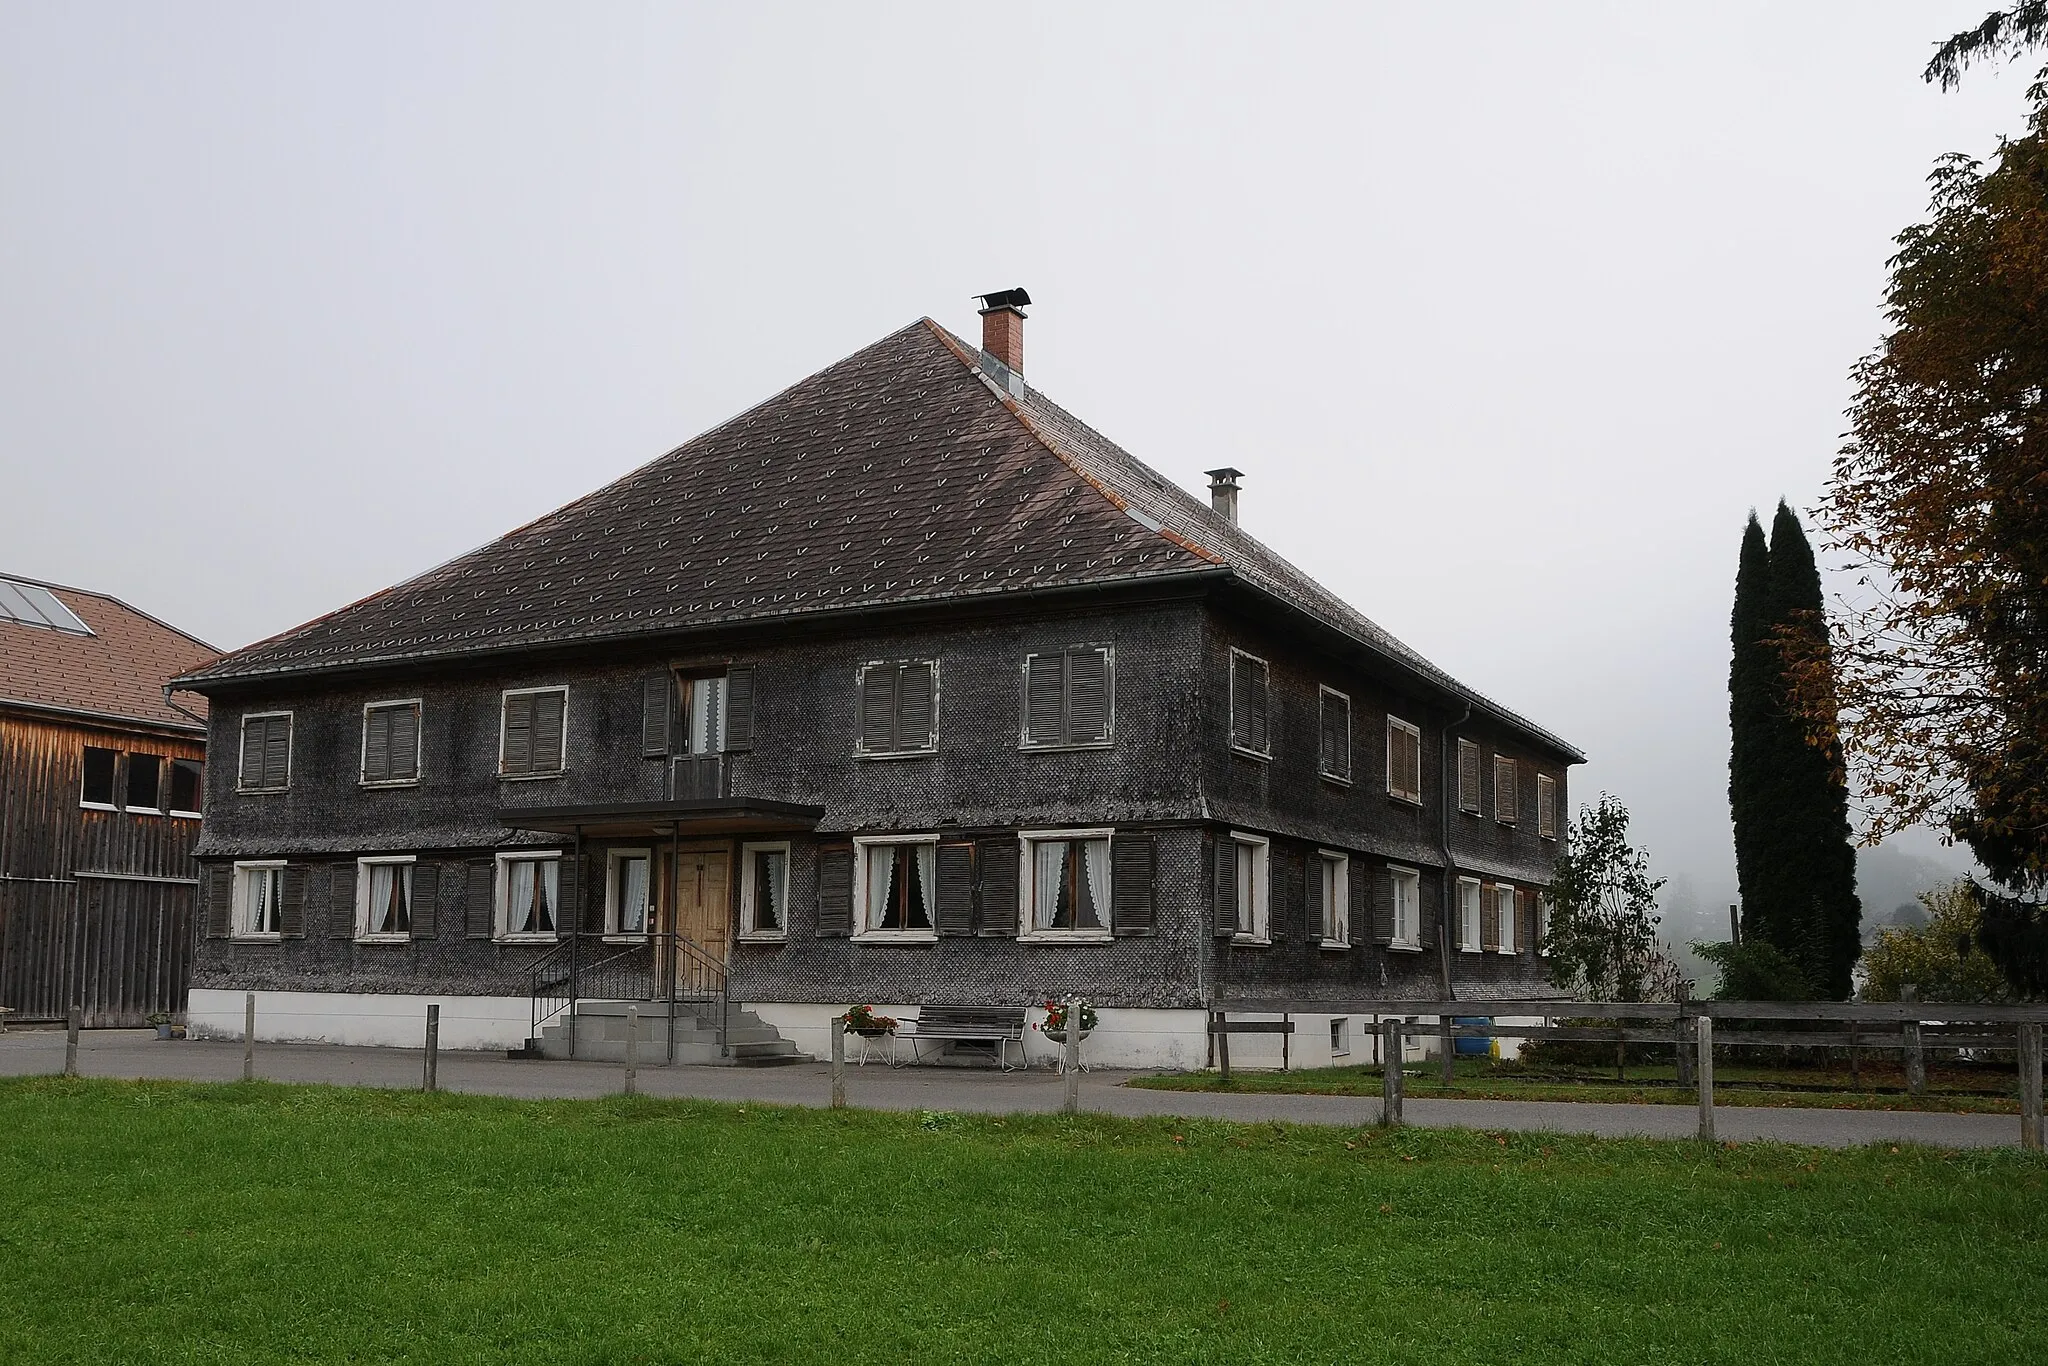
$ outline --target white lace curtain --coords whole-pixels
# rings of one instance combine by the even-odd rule
[[[556,928],[555,905],[557,896],[558,860],[520,859],[509,863],[508,916],[508,931],[517,934],[553,934]]]
[[[1038,930],[1065,929],[1101,930],[1109,928],[1109,899],[1110,893],[1109,842],[1104,839],[1046,840],[1033,844],[1033,928]],[[1070,860],[1078,855],[1082,859],[1081,875],[1085,880],[1085,896],[1081,882],[1073,884],[1077,901],[1070,920],[1062,924],[1060,912],[1061,895],[1068,889],[1071,870]]]

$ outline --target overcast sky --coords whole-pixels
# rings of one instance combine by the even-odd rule
[[[1243,469],[1246,526],[1458,677],[1581,745],[1573,801],[1620,794],[1681,900],[1733,899],[1726,799],[1727,621],[1739,535],[1749,508],[1815,499],[1842,431],[1850,365],[1876,341],[1890,238],[1923,214],[1932,160],[2021,129],[2029,65],[1978,74],[1949,95],[1918,79],[1933,42],[1982,17],[1987,2],[1532,6],[1012,5],[14,4],[0,14],[0,570],[110,591],[225,648],[247,644],[416,573],[594,488],[921,314],[975,336],[973,293],[1028,286],[1030,381],[1192,490],[1218,464]]]

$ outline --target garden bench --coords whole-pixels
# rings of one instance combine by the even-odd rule
[[[1023,1042],[1027,1018],[1027,1007],[925,1005],[920,1008],[917,1018],[900,1025],[897,1036],[912,1041],[913,1062],[919,1060],[919,1041],[989,1043],[994,1045],[996,1062],[1002,1071],[1012,1070],[1006,1056],[1009,1043],[1017,1044],[1020,1056],[1019,1067],[1025,1066]]]

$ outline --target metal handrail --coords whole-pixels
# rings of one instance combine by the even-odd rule
[[[728,974],[723,963],[686,935],[656,930],[623,940],[620,936],[589,932],[566,932],[557,945],[528,967],[528,990],[532,1001],[530,1038],[538,1039],[542,1027],[567,1012],[573,1021],[580,1002],[601,1000],[663,1002],[670,1004],[668,1054],[673,1061],[675,1005],[689,1005],[702,1020],[707,1014],[722,1055],[730,1055]],[[578,951],[580,943],[611,950],[590,958]],[[571,1056],[575,1050],[575,1034],[571,1030]]]

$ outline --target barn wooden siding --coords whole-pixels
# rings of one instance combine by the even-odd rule
[[[200,737],[120,728],[102,723],[0,712],[0,1005],[12,1009],[11,1021],[60,1020],[71,1004],[81,1007],[87,1027],[138,1026],[154,1011],[182,1011],[189,981],[195,920],[197,870],[191,855],[199,834],[198,820],[81,809],[79,802],[85,746],[177,758],[204,759]]]

